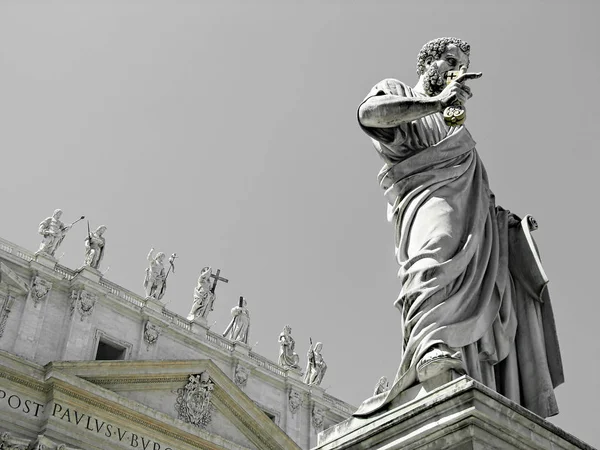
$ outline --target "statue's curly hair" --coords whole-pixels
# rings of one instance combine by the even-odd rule
[[[470,45],[461,39],[452,37],[442,37],[430,41],[423,46],[419,53],[417,61],[417,75],[422,75],[426,70],[425,65],[427,61],[431,59],[434,60],[438,59],[442,53],[446,50],[447,45],[451,44],[455,45],[468,56],[470,55]]]

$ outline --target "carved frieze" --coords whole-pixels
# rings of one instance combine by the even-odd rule
[[[245,367],[238,363],[236,366],[235,371],[234,380],[235,384],[239,386],[241,388],[246,386],[249,375],[249,370]]]
[[[201,428],[205,427],[210,423],[213,406],[211,403],[212,394],[214,389],[214,383],[211,381],[207,372],[203,372],[200,374],[190,375],[188,379],[188,383],[182,388],[177,389],[178,396],[176,400],[175,408],[178,413],[178,419]]]
[[[291,390],[289,393],[289,408],[293,416],[297,413],[301,406],[302,402],[301,394],[295,390]]]
[[[97,295],[88,291],[83,289],[79,290],[73,290],[71,297],[72,301],[71,308],[71,315],[76,309],[80,315],[80,320],[82,320],[86,317],[91,315],[93,311],[95,304],[97,300]]]
[[[147,350],[158,341],[159,336],[161,332],[161,327],[150,322],[151,321],[146,321],[144,328],[144,342],[145,340]]]
[[[36,276],[33,281],[31,289],[31,297],[34,303],[34,307],[37,308],[38,304],[46,298],[49,293],[53,283],[51,283],[38,276]]]

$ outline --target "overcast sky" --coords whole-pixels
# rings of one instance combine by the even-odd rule
[[[395,377],[401,342],[400,315],[392,305],[400,289],[393,249],[393,226],[386,222],[386,204],[375,177],[382,163],[356,121],[356,107],[374,84],[390,76],[414,85],[416,55],[425,41],[442,36],[458,36],[472,43],[471,69],[485,74],[471,84],[474,96],[468,103],[467,125],[476,141],[499,204],[519,215],[532,214],[541,226],[535,234],[548,275],[565,367],[566,383],[556,390],[561,414],[550,421],[591,444],[600,446],[597,429],[600,379],[600,339],[597,290],[597,222],[599,94],[598,5],[596,1],[301,1],[39,1],[0,1],[0,114],[2,237],[33,251],[39,246],[38,223],[60,207],[67,223],[85,214],[93,228],[105,223],[107,278],[141,295],[148,249],[180,255],[165,298],[171,310],[185,317],[192,303],[195,284],[202,266],[220,268],[230,284],[218,286],[215,310],[208,319],[222,333],[240,294],[247,298],[252,320],[250,339],[256,351],[275,361],[278,353],[277,337],[285,324],[290,324],[304,366],[309,337],[324,343],[323,355],[329,367],[323,383],[330,393],[356,406],[370,395],[379,376]],[[75,225],[58,252],[61,263],[74,269],[82,265],[86,222]]]

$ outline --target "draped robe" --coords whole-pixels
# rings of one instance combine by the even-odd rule
[[[395,224],[395,246],[402,288],[395,305],[400,310],[403,335],[401,362],[391,390],[366,400],[354,415],[366,416],[381,408],[402,391],[418,383],[416,365],[427,352],[439,345],[460,352],[466,374],[544,418],[558,413],[553,389],[564,381],[560,353],[549,295],[545,283],[522,274],[535,274],[538,269],[532,266],[528,245],[522,245],[523,233],[521,221],[508,211],[496,206],[484,167],[475,148],[475,143],[465,126],[447,127],[440,112],[392,128],[362,128],[372,139],[375,147],[385,163],[378,177],[388,202],[388,219]],[[388,79],[376,85],[365,100],[376,95],[398,95],[408,97],[425,97],[399,81]]]

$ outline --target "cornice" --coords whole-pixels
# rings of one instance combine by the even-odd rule
[[[110,404],[106,401],[102,401],[92,398],[88,395],[84,395],[60,383],[53,383],[53,390],[93,407],[105,411],[114,416],[137,424],[147,429],[151,430],[199,449],[206,450],[219,450],[218,446],[198,437],[192,438],[173,431],[167,427],[160,425],[156,422],[142,417],[138,414],[131,413],[124,407],[117,407]]]

